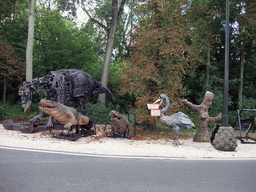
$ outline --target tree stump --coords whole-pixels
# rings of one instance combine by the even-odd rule
[[[208,110],[211,105],[212,105],[212,101],[214,97],[214,93],[208,91],[205,93],[204,100],[200,105],[196,105],[190,102],[186,99],[182,100],[182,103],[186,106],[194,110],[196,110],[199,112],[198,125],[197,133],[195,135],[193,139],[194,142],[209,142],[210,140],[210,136],[207,127],[208,123],[218,121],[222,119],[222,113],[221,113],[216,117],[210,117],[208,113]]]

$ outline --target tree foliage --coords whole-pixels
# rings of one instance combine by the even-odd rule
[[[128,105],[135,106],[139,120],[154,124],[157,118],[151,118],[146,107],[146,103],[155,101],[159,93],[165,92],[172,100],[172,105],[169,114],[181,109],[180,98],[185,97],[190,101],[196,104],[201,103],[206,90],[212,91],[215,96],[210,112],[210,116],[215,116],[222,111],[225,44],[225,0],[195,0],[191,1],[179,0],[175,1],[165,0],[157,0],[141,1],[135,4],[133,0],[126,0],[123,13],[118,24],[112,53],[108,86],[115,95],[116,99],[115,105],[120,107],[117,109],[128,111]],[[104,55],[106,51],[108,33],[90,19],[81,27],[77,27],[75,13],[77,7],[81,1],[65,0],[50,1],[46,0],[38,0],[36,4],[35,37],[33,55],[33,77],[45,76],[50,70],[56,70],[64,68],[78,68],[91,74],[95,80],[100,81],[102,72]],[[244,107],[256,108],[256,92],[254,88],[256,72],[256,25],[255,2],[250,0],[235,0],[230,2],[230,42],[229,99],[229,111],[237,116],[239,86],[242,81],[240,74],[241,68],[241,61],[244,61],[243,83],[242,98]],[[20,63],[26,60],[26,45],[28,33],[28,0],[5,0],[0,2],[0,20],[1,50],[6,50],[6,44],[14,49],[9,59],[20,58]],[[112,1],[99,0],[95,1],[87,1],[83,0],[85,7],[90,11],[92,18],[109,27],[111,23]],[[18,102],[17,89],[24,79],[10,75],[6,70],[1,70],[0,81],[2,94],[4,90],[4,78],[3,74],[7,73],[6,92],[8,101]],[[11,62],[11,72],[18,63]],[[1,59],[1,67],[8,68],[6,64]],[[209,84],[206,88],[207,75],[209,79]],[[70,14],[63,14],[62,10],[66,10]],[[111,102],[106,102],[107,106],[112,106]],[[115,94],[119,90],[123,95]],[[210,49],[210,59],[208,60],[209,47]],[[20,76],[24,78],[24,74],[19,72]],[[119,7],[122,1],[118,0]],[[209,77],[207,70],[209,66]]]
[[[12,89],[13,90],[11,85],[14,80],[19,82],[20,81],[24,80],[25,71],[24,70],[24,64],[21,59],[21,58],[14,54],[15,48],[11,45],[3,40],[1,36],[0,37],[0,75],[3,79],[3,85],[2,89],[3,97],[3,103],[7,102],[6,101],[6,93],[7,87]]]
[[[0,1],[0,8],[0,64],[1,68],[0,75],[1,91],[2,95],[2,102],[10,101],[11,103],[15,103],[15,96],[17,99],[17,94],[14,94],[17,88],[25,78],[25,72],[24,70],[25,64],[24,65],[25,56],[22,54],[25,53],[24,49],[26,45],[22,43],[25,42],[24,35],[24,30],[27,31],[27,27],[25,30],[24,29],[27,25],[27,20],[25,24],[22,22],[24,18],[20,12],[20,8],[24,8],[23,3],[26,3],[26,0],[10,0],[6,1]]]
[[[256,3],[251,1],[247,1],[243,2],[236,3],[237,7],[235,13],[237,16],[237,22],[239,25],[240,42],[237,43],[240,43],[240,58],[241,56],[240,63],[241,63],[240,70],[240,81],[238,97],[238,107],[241,108],[243,103],[242,101],[244,80],[244,74],[245,54],[245,50],[247,42],[252,40],[255,35],[253,32],[256,27],[256,17],[255,15]],[[248,61],[248,60],[249,59],[245,60]]]
[[[160,93],[164,93],[170,98],[171,102],[169,113],[173,113],[182,109],[181,99],[185,94],[182,79],[185,73],[200,61],[199,51],[190,41],[190,35],[189,28],[191,27],[187,21],[184,13],[185,7],[188,3],[187,1],[182,1],[150,0],[138,7],[138,14],[146,16],[144,20],[140,21],[139,25],[136,29],[136,33],[133,39],[132,54],[127,58],[125,60],[126,69],[121,72],[120,76],[122,79],[121,90],[121,94],[127,93],[136,95],[137,99],[136,100],[135,107],[139,122],[144,122],[150,125],[154,125],[157,119],[150,117],[146,104],[154,101]]]
[[[115,38],[119,21],[123,13],[125,3],[126,5],[126,0],[114,0],[110,1],[100,0],[92,1],[88,2],[84,0],[80,1],[58,0],[59,4],[60,4],[62,9],[68,10],[75,11],[74,6],[75,2],[82,5],[82,8],[89,18],[91,22],[97,25],[105,31],[106,48],[105,48],[102,71],[101,82],[103,86],[107,87],[108,78],[112,59],[112,54],[114,46]],[[104,106],[105,102],[105,94],[100,95],[101,102]]]
[[[14,78],[19,81],[23,80],[24,78],[24,63],[21,58],[18,57],[15,53],[15,48],[7,42],[5,42],[2,38],[2,36],[0,36],[0,62],[1,66],[0,74],[9,78],[10,79],[14,79]]]
[[[103,86],[107,87],[108,78],[109,74],[110,67],[114,45],[117,28],[120,19],[123,13],[124,7],[126,0],[122,0],[120,1],[116,0],[112,0],[111,4],[105,1],[102,1],[104,2],[99,1],[96,6],[96,13],[93,18],[85,6],[83,9],[87,14],[91,21],[97,24],[105,30],[107,35],[107,39],[106,50],[104,55],[103,68],[102,73],[101,82]],[[101,102],[104,106],[105,104],[105,100],[106,96],[104,95],[100,95]]]
[[[36,26],[35,37],[36,41],[35,45],[34,64],[34,76],[38,77],[46,75],[49,71],[54,70],[58,70],[64,68],[75,68],[84,70],[91,74],[94,71],[97,63],[97,56],[94,49],[94,43],[90,39],[90,38],[85,31],[80,30],[76,27],[74,22],[65,17],[62,17],[58,11],[43,8],[38,10],[37,11]]]
[[[47,74],[51,70],[56,70],[66,68],[77,68],[87,72],[94,76],[98,75],[96,71],[100,70],[100,62],[95,50],[95,43],[92,41],[86,28],[80,30],[73,21],[61,15],[58,11],[43,7],[36,6],[35,33],[35,38],[33,56],[33,77],[41,77]],[[16,2],[16,8],[13,13],[4,19],[0,24],[1,29],[0,32],[4,40],[15,48],[13,54],[19,56],[23,62],[25,61],[26,55],[26,46],[28,30],[28,3],[26,2],[20,4]],[[19,87],[24,80],[19,78],[19,75],[25,75],[18,71],[17,79],[6,85],[13,91],[6,94],[15,94],[16,96]],[[1,76],[1,85],[4,81],[3,75]],[[17,95],[16,99],[19,99]],[[2,73],[4,73],[3,69]]]

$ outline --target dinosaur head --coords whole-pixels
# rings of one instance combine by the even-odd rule
[[[119,121],[122,117],[122,115],[118,112],[114,110],[113,109],[110,113],[111,117],[114,119],[119,119]]]
[[[112,124],[113,122],[116,123],[120,124],[120,122],[123,122],[124,124],[124,122],[128,124],[129,124],[129,121],[126,119],[127,118],[118,112],[114,110],[113,109],[110,113]]]
[[[32,79],[31,81],[27,81],[23,82],[22,86],[19,89],[18,94],[21,98],[22,109],[23,108],[25,112],[26,110],[31,102],[32,100],[32,95],[34,91],[35,91],[37,87],[35,81],[34,83]]]
[[[56,113],[56,109],[58,106],[58,102],[50,100],[42,99],[41,99],[39,103],[41,105],[43,105],[38,108],[48,114],[53,116],[53,113]]]

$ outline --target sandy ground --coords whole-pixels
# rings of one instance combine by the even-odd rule
[[[217,151],[210,143],[203,143],[193,142],[192,139],[184,140],[180,140],[181,145],[175,147],[170,139],[160,139],[156,140],[148,139],[140,140],[121,138],[113,138],[105,137],[105,133],[102,132],[102,126],[97,127],[97,134],[95,135],[80,138],[76,141],[71,141],[53,138],[48,132],[26,133],[21,133],[20,131],[6,130],[1,123],[0,126],[0,146],[9,147],[15,147],[33,149],[49,150],[80,153],[104,155],[138,156],[162,157],[185,158],[221,158],[229,158],[233,159],[246,158],[256,158],[256,144],[243,144],[238,140],[238,146],[234,152]]]

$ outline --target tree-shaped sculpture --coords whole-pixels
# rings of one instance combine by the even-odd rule
[[[208,123],[218,121],[222,119],[222,113],[221,113],[216,117],[210,117],[208,113],[208,110],[211,105],[212,105],[212,101],[214,97],[214,93],[208,91],[205,93],[204,100],[200,105],[196,105],[190,102],[186,99],[185,99],[181,102],[186,106],[194,110],[196,110],[199,112],[198,125],[197,133],[195,135],[193,139],[194,142],[209,142],[210,140],[209,133],[207,127]]]

